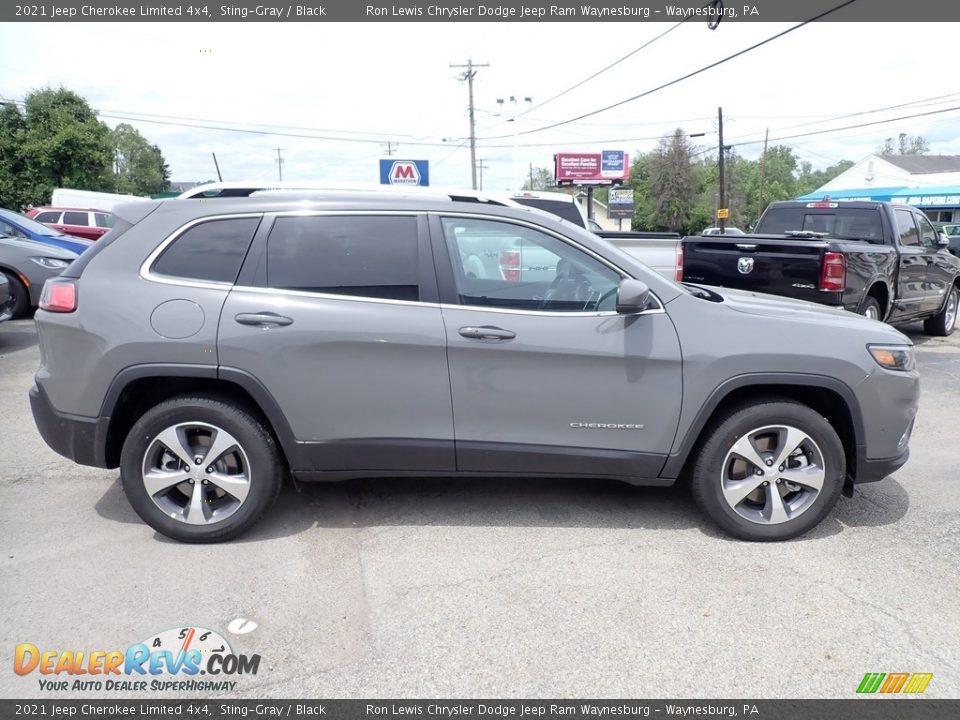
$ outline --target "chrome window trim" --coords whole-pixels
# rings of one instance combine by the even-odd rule
[[[265,212],[253,212],[249,213],[238,213],[215,215],[209,215],[191,220],[183,224],[167,236],[147,257],[140,267],[139,276],[145,280],[164,284],[206,289],[228,289],[234,287],[234,282],[206,281],[176,276],[165,275],[153,272],[151,267],[168,246],[185,232],[195,226],[207,222],[214,222],[220,220],[255,218],[261,218],[265,217]]]
[[[652,295],[657,301],[657,307],[648,309],[638,313],[622,314],[615,311],[602,311],[598,312],[584,311],[572,311],[568,312],[560,311],[526,310],[485,306],[440,303],[440,310],[465,310],[505,314],[553,317],[630,317],[646,315],[665,314],[665,310],[659,299]]]

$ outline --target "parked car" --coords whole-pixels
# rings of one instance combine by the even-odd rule
[[[707,227],[700,234],[703,236],[718,235],[722,234],[733,235],[745,235],[744,231],[735,227],[726,227],[721,233],[721,228],[717,227]]]
[[[70,208],[40,207],[27,210],[27,216],[48,227],[68,235],[95,241],[107,233],[114,223],[111,213],[92,209]]]
[[[41,359],[29,397],[38,429],[51,448],[80,464],[119,469],[125,493],[139,517],[162,534],[187,542],[211,542],[236,537],[253,526],[273,502],[286,475],[305,481],[404,475],[483,475],[606,478],[659,487],[689,478],[697,504],[727,533],[750,540],[782,540],[808,531],[829,513],[845,486],[880,479],[905,464],[920,390],[910,340],[889,326],[810,303],[678,285],[595,235],[543,212],[434,194],[381,193],[267,196],[209,202],[144,202],[118,207],[116,229],[46,285],[36,318]],[[498,257],[504,237],[517,237],[558,258],[553,278],[470,277],[462,263],[466,240]]]
[[[31,307],[37,307],[43,286],[46,280],[57,275],[78,257],[77,253],[64,249],[32,241],[0,236],[0,272],[5,276],[8,283],[8,291],[12,300],[10,311],[13,318],[21,317],[27,314]]]
[[[947,239],[949,252],[955,256],[960,257],[960,224],[949,224],[943,226],[941,230]]]
[[[925,215],[915,208],[892,203],[830,200],[811,202],[773,202],[759,219],[755,234],[726,239],[720,236],[684,238],[684,280],[787,296],[817,302],[893,323],[923,320],[926,333],[943,336],[953,333],[960,299],[960,261],[946,250],[946,244]]]
[[[10,284],[5,274],[0,273],[0,322],[10,319],[13,313],[13,307],[14,299],[10,292]]]
[[[27,217],[6,209],[0,209],[0,235],[24,240],[28,240],[67,250],[77,254],[81,253],[91,245],[91,241],[65,235]]]

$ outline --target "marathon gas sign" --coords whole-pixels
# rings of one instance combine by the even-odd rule
[[[429,164],[427,160],[404,160],[383,159],[379,160],[380,175],[380,184],[389,185],[429,186]]]
[[[621,182],[629,177],[629,161],[628,154],[622,151],[614,150],[605,150],[599,153],[559,153],[554,156],[555,162],[555,179],[558,184],[607,184]]]

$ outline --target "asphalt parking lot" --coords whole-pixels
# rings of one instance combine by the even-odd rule
[[[960,332],[948,339],[928,339],[912,329],[922,376],[922,401],[909,464],[894,476],[862,488],[805,538],[775,545],[730,541],[705,522],[683,490],[635,488],[611,482],[408,479],[359,481],[285,489],[272,513],[240,541],[210,547],[170,542],[140,522],[121,494],[117,472],[77,466],[48,450],[34,427],[26,395],[39,359],[32,319],[0,323],[0,528],[5,621],[0,625],[1,697],[69,697],[40,690],[36,673],[22,678],[11,671],[13,647],[28,642],[49,650],[121,649],[165,629],[193,625],[216,629],[228,637],[235,651],[262,656],[258,674],[239,678],[233,697],[852,697],[865,672],[932,672],[927,697],[960,697],[960,465]]]

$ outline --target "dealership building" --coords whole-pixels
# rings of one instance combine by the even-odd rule
[[[922,210],[935,224],[960,223],[960,155],[870,155],[815,191],[799,198],[801,200],[819,200],[827,197],[838,200],[867,200],[886,201],[914,206]]]

